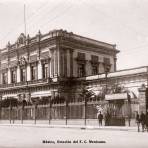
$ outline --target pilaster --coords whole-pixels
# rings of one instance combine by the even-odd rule
[[[17,83],[20,82],[20,66],[18,66],[17,69]]]
[[[70,51],[69,48],[66,52],[67,58],[67,77],[70,77],[70,71],[71,67],[70,69],[71,63],[70,65],[71,61],[70,56]]]
[[[11,75],[10,68],[8,68],[8,84],[12,83],[11,82]]]
[[[30,81],[31,79],[31,73],[30,64],[28,64],[27,67],[27,81]]]
[[[42,66],[41,61],[39,61],[37,66],[38,74],[38,79],[42,79],[43,78],[42,75]]]

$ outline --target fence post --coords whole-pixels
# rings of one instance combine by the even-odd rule
[[[9,110],[9,119],[11,125],[11,109],[12,107],[10,105]]]
[[[10,100],[9,113],[9,119],[11,125],[11,113],[12,109],[11,100]]]
[[[36,116],[37,104],[35,102],[34,111],[34,124],[36,124]]]
[[[84,118],[85,122],[84,123],[86,127],[87,114],[87,100],[85,96],[84,98],[84,102],[85,100],[84,105],[84,116],[85,120]]]
[[[51,111],[52,105],[51,100],[50,98],[49,107],[49,125],[51,122]]]
[[[23,107],[22,105],[21,112],[21,124],[23,124]]]
[[[67,125],[68,117],[68,101],[66,97],[66,102],[65,106],[66,110],[66,116],[65,121],[66,119],[65,123],[66,122],[65,124]]]

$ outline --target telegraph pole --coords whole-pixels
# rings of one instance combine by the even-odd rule
[[[24,3],[24,33],[26,37],[26,5]]]

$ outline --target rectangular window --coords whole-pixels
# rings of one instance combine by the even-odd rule
[[[104,64],[110,65],[110,58],[105,58],[104,56]]]
[[[85,64],[78,64],[78,77],[84,77],[85,75]]]
[[[78,52],[78,60],[85,60],[85,53],[82,53]]]
[[[3,73],[2,74],[2,82],[3,84],[7,84],[7,73],[5,72]]]
[[[21,82],[27,81],[26,80],[26,69],[25,68],[21,68],[20,70]]]
[[[97,75],[98,73],[98,69],[97,65],[93,65],[92,68],[92,75]]]
[[[36,80],[37,78],[37,67],[35,66],[31,66],[31,80]]]
[[[46,63],[44,64],[42,64],[43,77],[44,78],[48,78],[48,64]]]
[[[15,83],[16,81],[16,70],[12,70],[11,73],[11,83]]]
[[[91,60],[93,63],[97,63],[98,61],[98,56],[92,55],[91,56]]]

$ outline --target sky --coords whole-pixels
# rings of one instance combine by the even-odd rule
[[[0,0],[0,49],[4,48],[7,44],[9,40],[13,44],[24,30],[24,3],[26,8],[26,33],[30,35],[31,37],[36,35],[40,29],[42,34],[47,33],[54,29],[63,29],[73,33],[77,34],[97,40],[117,45],[117,49],[121,51],[120,52],[117,57],[117,70],[126,69],[148,65],[148,4],[148,0],[55,0]]]

